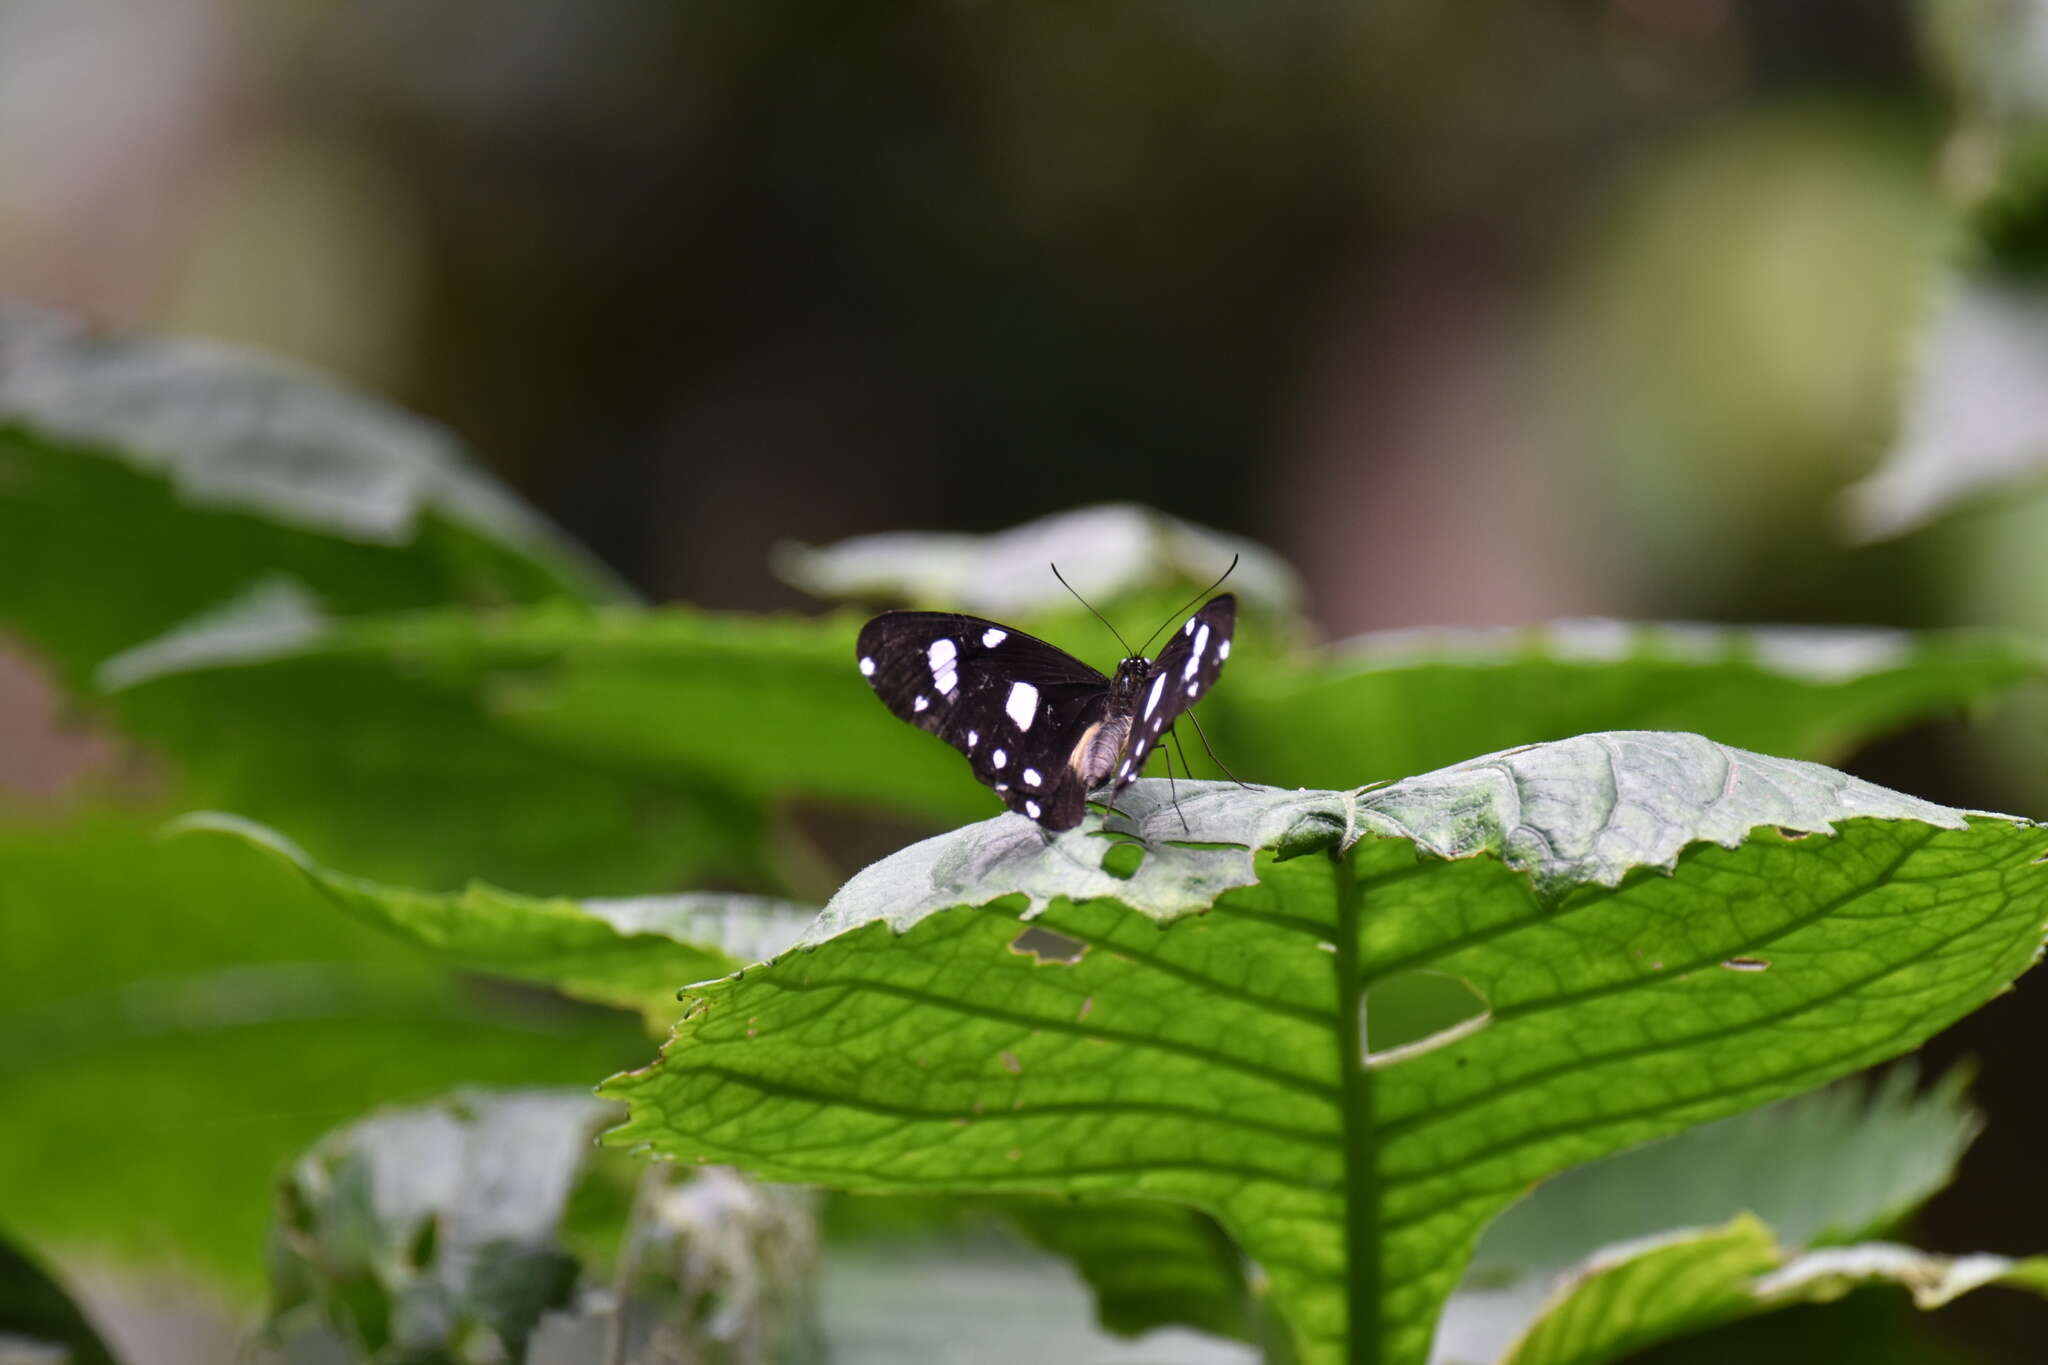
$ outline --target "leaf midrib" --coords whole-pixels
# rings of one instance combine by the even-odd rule
[[[1336,975],[1335,1040],[1342,1095],[1340,1118],[1346,1202],[1345,1250],[1347,1309],[1347,1359],[1360,1365],[1377,1365],[1381,1358],[1380,1216],[1377,1147],[1371,1132],[1373,1117],[1373,1076],[1364,1064],[1365,1050],[1361,956],[1360,894],[1349,848],[1338,848],[1329,854],[1335,870],[1336,928],[1333,968]]]

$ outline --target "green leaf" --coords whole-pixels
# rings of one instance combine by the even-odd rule
[[[1596,1365],[1692,1331],[1800,1303],[1825,1303],[1865,1284],[1890,1284],[1908,1289],[1917,1307],[1935,1309],[1970,1291],[1995,1283],[2048,1294],[2048,1256],[2018,1261],[1986,1255],[1951,1258],[1884,1243],[1838,1247],[1791,1257],[1778,1248],[1764,1223],[1746,1215],[1717,1228],[1672,1234],[1651,1245],[1616,1249],[1582,1266],[1554,1295],[1547,1309],[1501,1361],[1501,1365]]]
[[[1183,828],[1160,783],[1141,783],[1119,798],[1148,850],[1132,878],[1103,873],[1099,820],[1052,839],[1010,815],[911,847],[855,877],[827,907],[804,948],[705,989],[656,1064],[606,1083],[633,1115],[612,1137],[689,1162],[732,1162],[769,1177],[876,1191],[990,1190],[1166,1199],[1209,1211],[1263,1269],[1305,1361],[1420,1361],[1438,1313],[1484,1223],[1538,1180],[1578,1163],[1808,1088],[1903,1051],[1996,993],[2034,959],[2048,912],[2047,836],[2026,822],[1948,810],[1813,765],[1746,754],[1686,734],[1612,734],[1528,747],[1369,791],[1284,793],[1182,783]],[[1434,974],[1475,994],[1470,1016],[1433,1036],[1380,1028],[1372,996],[1398,978]]]
[[[1579,1278],[1558,1293],[1555,1303],[1502,1359],[1503,1365],[1560,1365],[1610,1360],[1673,1337],[1742,1316],[1749,1283],[1779,1264],[1768,1227],[1746,1215],[1714,1232],[1674,1234],[1652,1249],[1634,1248],[1584,1268]]]
[[[0,1239],[0,1360],[21,1361],[25,1365],[116,1365],[114,1356],[68,1293],[41,1266],[10,1243]]]
[[[1135,1200],[1035,1200],[1014,1197],[993,1206],[1032,1242],[1072,1262],[1095,1296],[1097,1320],[1107,1331],[1133,1337],[1166,1325],[1184,1325],[1222,1337],[1249,1340],[1260,1332],[1258,1303],[1246,1280],[1241,1253],[1214,1219],[1186,1206]]]
[[[775,1359],[797,1364],[816,1358],[811,1321],[816,1238],[806,1194],[758,1186],[729,1171],[639,1173],[590,1142],[609,1107],[578,1092],[467,1090],[429,1104],[372,1115],[324,1137],[294,1163],[282,1182],[272,1239],[273,1305],[270,1330],[298,1358],[352,1358],[386,1363],[522,1361],[530,1347],[543,1359],[662,1361],[680,1358],[724,1365]],[[609,1237],[578,1236],[578,1222],[608,1222]]]
[[[435,1094],[457,1084],[588,1084],[645,1052],[645,1035],[633,1020],[527,990],[463,980],[388,936],[340,916],[298,877],[221,840],[153,838],[162,817],[78,813],[62,825],[0,826],[0,912],[8,988],[0,1009],[0,1113],[35,1116],[35,1121],[0,1123],[0,1188],[9,1228],[49,1252],[135,1266],[170,1266],[245,1295],[257,1289],[271,1178],[278,1164],[326,1130],[378,1104]]]
[[[329,610],[346,613],[451,603],[511,603],[561,596],[616,601],[625,595],[611,575],[467,461],[449,435],[415,418],[276,360],[197,341],[101,335],[33,307],[0,306],[0,620],[34,640],[75,688],[98,661],[230,597],[265,575],[285,575],[308,588]]]
[[[231,808],[277,827],[362,871],[403,883],[432,884],[472,876],[510,885],[593,894],[627,893],[717,875],[758,884],[770,880],[763,851],[766,811],[704,778],[595,746],[563,743],[517,720],[535,676],[551,672],[545,643],[520,656],[489,659],[439,650],[432,633],[415,642],[408,631],[428,621],[457,632],[480,630],[468,613],[395,618],[405,626],[389,648],[350,648],[358,629],[374,636],[378,628],[312,622],[292,609],[290,591],[274,584],[269,597],[246,599],[123,652],[100,668],[123,726],[177,759],[185,803]],[[575,636],[598,631],[582,609],[556,606],[535,613],[550,631]],[[654,736],[680,723],[683,713],[632,716]]]
[[[517,1362],[545,1312],[568,1307],[580,1268],[556,1235],[570,1194],[607,1107],[585,1095],[545,1091],[459,1094],[438,1104],[370,1117],[324,1138],[294,1163],[283,1183],[272,1241],[273,1331],[287,1336],[313,1322],[330,1326],[365,1360],[470,1359],[462,1345],[480,1326]]]
[[[984,815],[996,805],[949,748],[891,718],[849,667],[859,618],[765,619],[675,609],[661,611],[424,613],[331,624],[311,638],[287,620],[269,641],[209,632],[179,634],[113,661],[128,722],[221,778],[203,797],[309,834],[380,800],[407,800],[416,787],[439,804],[509,802],[548,786],[573,789],[517,815],[526,836],[481,847],[461,827],[444,831],[484,865],[454,870],[532,886],[508,850],[556,848],[596,865],[602,830],[657,827],[689,834],[689,792],[723,791],[748,800],[720,807],[729,826],[770,802],[809,797],[947,822]],[[1517,632],[1400,633],[1366,638],[1302,664],[1259,651],[1241,651],[1203,713],[1222,754],[1243,777],[1312,787],[1429,770],[1473,751],[1609,728],[1688,728],[1763,751],[1827,757],[1917,718],[1966,705],[2043,673],[2041,647],[2015,635],[1835,630],[1749,630],[1579,622]],[[392,832],[345,826],[350,858],[385,857]],[[695,857],[743,862],[744,829],[705,840]],[[288,807],[289,763],[326,776]],[[428,733],[465,746],[441,772]],[[329,726],[302,725],[307,695],[321,697]],[[629,821],[571,818],[602,806],[639,812]],[[418,732],[412,744],[376,738]]]
[[[280,833],[232,815],[199,812],[176,821],[172,830],[226,833],[279,856],[333,903],[364,922],[430,950],[461,967],[551,986],[575,998],[640,1011],[657,1036],[665,1036],[680,1011],[677,990],[774,955],[796,939],[811,913],[771,898],[708,893],[612,900],[525,897],[473,883],[460,893],[436,894],[379,884],[326,869]]]
[[[1156,596],[1181,597],[1212,582],[1237,557],[1228,585],[1257,614],[1292,615],[1303,595],[1297,575],[1283,559],[1257,543],[1199,526],[1137,504],[1106,504],[1062,512],[994,534],[898,532],[857,537],[820,549],[786,543],[777,549],[775,566],[785,580],[822,598],[897,602],[934,609],[968,611],[1010,621],[1068,611],[1074,600],[1048,567],[1056,564],[1076,592],[1103,609],[1113,600]]]
[[[900,1365],[904,1362],[971,1362],[976,1365],[1251,1365],[1261,1359],[1252,1347],[1180,1327],[1166,1327],[1130,1341],[1112,1337],[1090,1323],[1087,1296],[1069,1266],[987,1232],[906,1243],[828,1243],[821,1268],[821,1318],[833,1365]],[[1116,1276],[1127,1284],[1143,1274],[1142,1266],[1126,1266]]]
[[[1761,1218],[1784,1245],[1798,1247],[1851,1240],[1885,1231],[1945,1186],[1982,1121],[1962,1100],[1967,1069],[1954,1069],[1924,1095],[1915,1095],[1915,1068],[1903,1064],[1886,1072],[1876,1085],[1842,1084],[1687,1130],[1673,1137],[1573,1169],[1551,1180],[1489,1225],[1472,1260],[1468,1279],[1561,1269],[1606,1247],[1682,1228],[1720,1224],[1745,1211]]]
[[[1543,1307],[1556,1278],[1580,1264],[1601,1261],[1615,1247],[1646,1245],[1671,1236],[1672,1230],[1717,1227],[1743,1215],[1755,1215],[1783,1246],[1797,1248],[1881,1233],[1916,1208],[1946,1183],[1980,1121],[1960,1099],[1966,1072],[1959,1067],[1924,1095],[1915,1096],[1913,1068],[1893,1067],[1874,1088],[1842,1084],[1690,1129],[1669,1138],[1571,1169],[1544,1183],[1487,1227],[1440,1326],[1435,1345],[1438,1361],[1497,1361]]]
[[[1757,751],[1826,760],[1917,719],[1966,706],[2044,673],[2044,652],[2034,640],[1990,632],[1927,633],[1845,628],[1741,628],[1587,620],[1516,629],[1389,631],[1335,646],[1305,670],[1235,666],[1203,711],[1221,752],[1239,774],[1287,785],[1317,786],[1426,771],[1472,752],[1608,729],[1684,729]]]
[[[785,950],[812,919],[812,913],[760,897],[702,894],[615,901],[529,898],[474,885],[459,894],[437,895],[381,885],[322,868],[281,834],[237,817],[203,812],[174,822],[173,831],[224,833],[275,854],[348,914],[468,968],[550,985],[578,998],[640,1010],[657,1038],[666,1036],[681,1011],[677,990]],[[1254,1308],[1238,1252],[1212,1219],[1185,1207],[1129,1201],[1102,1203],[1019,1199],[998,1201],[991,1207],[1034,1241],[1071,1259],[1095,1292],[1102,1321],[1112,1331],[1133,1335],[1166,1324],[1187,1324],[1228,1336],[1247,1337],[1254,1329]]]

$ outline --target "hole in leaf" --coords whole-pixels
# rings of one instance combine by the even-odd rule
[[[1053,931],[1034,926],[1022,930],[1009,946],[1010,951],[1032,957],[1041,963],[1070,965],[1080,960],[1090,945]]]
[[[1453,1042],[1482,1027],[1490,1020],[1490,1004],[1478,990],[1462,978],[1434,971],[1401,972],[1368,988],[1362,1006],[1362,1029],[1368,1065],[1386,1064]]]
[[[1790,841],[1798,841],[1811,837],[1812,832],[1779,826],[1776,831],[1781,838]]]
[[[1725,969],[1744,972],[1760,972],[1768,970],[1771,964],[1765,959],[1753,957],[1737,957],[1726,960],[1721,964]]]
[[[1102,863],[1103,870],[1111,876],[1126,880],[1135,875],[1143,861],[1146,850],[1142,844],[1135,842],[1123,842],[1114,845],[1106,851]]]

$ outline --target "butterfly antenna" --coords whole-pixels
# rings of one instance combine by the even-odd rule
[[[1133,653],[1127,643],[1116,629],[1112,623],[1082,597],[1063,577],[1055,564],[1050,564],[1052,571],[1061,584],[1109,630],[1125,651],[1127,657]]]
[[[1201,591],[1185,606],[1168,617],[1147,639],[1144,647],[1137,653],[1144,654],[1158,634],[1179,620],[1188,609],[1198,603],[1227,579],[1237,566],[1240,556],[1234,554],[1231,563],[1217,580]]]

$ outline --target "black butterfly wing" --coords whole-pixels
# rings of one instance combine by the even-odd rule
[[[1214,686],[1229,655],[1235,620],[1235,600],[1232,594],[1221,594],[1205,605],[1167,642],[1153,661],[1151,676],[1135,697],[1135,712],[1123,762],[1118,767],[1115,785],[1119,790],[1140,772],[1149,753],[1164,732]]]
[[[859,668],[886,706],[900,719],[938,735],[966,756],[977,779],[995,791],[1008,807],[1055,831],[1075,827],[1085,810],[1085,792],[1069,760],[1080,736],[1107,707],[1108,679],[1078,659],[1034,637],[982,618],[949,613],[889,612],[870,620],[861,630],[856,651]]]

